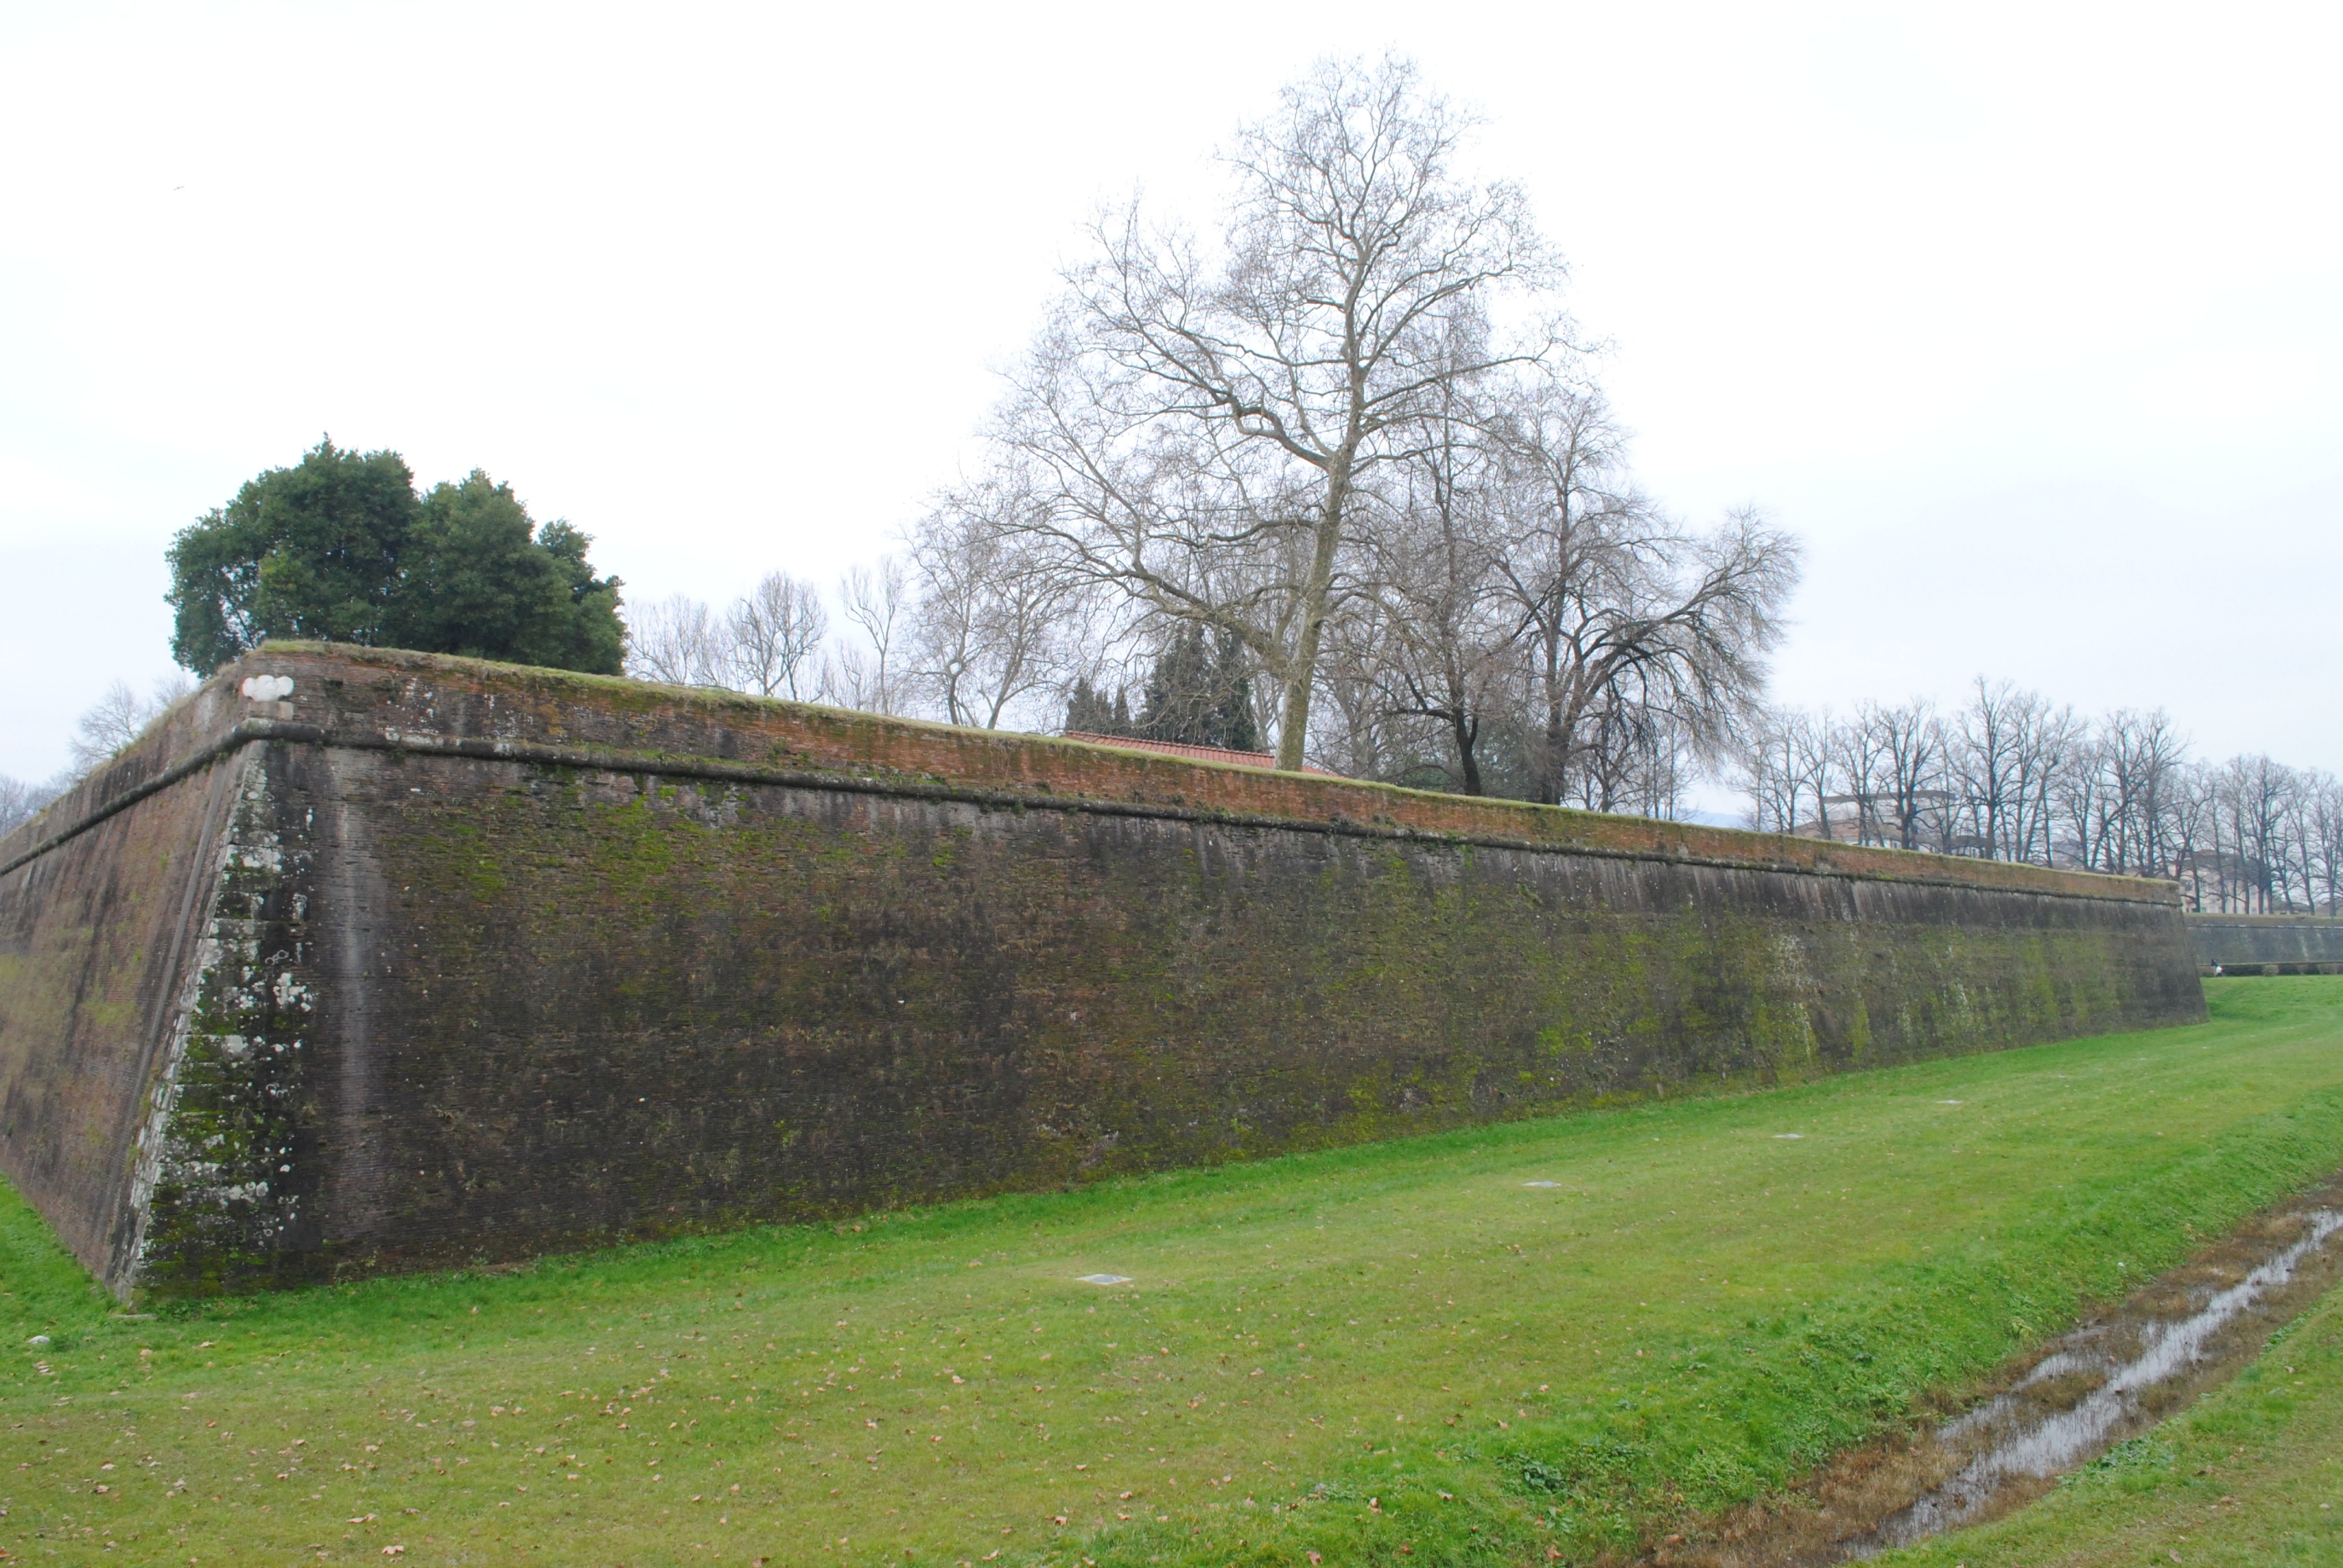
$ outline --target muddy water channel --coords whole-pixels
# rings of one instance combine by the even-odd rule
[[[2250,1362],[2275,1331],[2343,1278],[2343,1178],[2333,1184],[2266,1212],[2182,1267],[2151,1282],[2119,1305],[2033,1352],[1956,1420],[1845,1452],[1776,1500],[1685,1528],[1644,1561],[1704,1568],[1795,1568],[1865,1559],[1944,1531],[2006,1514],[2049,1489],[2057,1477],[2158,1422]]]

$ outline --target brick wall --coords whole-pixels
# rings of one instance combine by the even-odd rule
[[[272,648],[222,673],[160,735],[0,849],[0,1164],[117,1290],[194,1292],[534,1253],[645,1236],[1059,1183],[2203,1016],[2177,896],[2160,885],[1442,796],[539,670],[295,645]],[[289,701],[240,697],[255,673],[291,676]]]

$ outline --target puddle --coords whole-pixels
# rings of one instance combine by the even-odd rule
[[[1980,1450],[1957,1473],[1883,1523],[1858,1557],[1914,1542],[1980,1518],[2010,1480],[2052,1478],[2107,1451],[2117,1434],[2156,1422],[2154,1394],[2199,1369],[2216,1338],[2277,1289],[2292,1282],[2301,1265],[2343,1227],[2343,1212],[2323,1209],[2312,1212],[2306,1235],[2250,1271],[2237,1284],[2212,1292],[2196,1312],[2176,1322],[2147,1322],[2127,1334],[2085,1328],[2032,1370],[2009,1392],[1945,1428],[1936,1441],[1956,1452]],[[2071,1406],[2048,1394],[2054,1387],[2097,1383]]]
[[[2037,1350],[1957,1419],[1842,1454],[1780,1498],[1684,1527],[1644,1562],[1691,1568],[1795,1568],[1862,1560],[1956,1527],[2004,1515],[2046,1492],[2058,1477],[2157,1423],[2252,1361],[2269,1336],[2343,1276],[2343,1179],[2253,1220],[2183,1266],[2145,1286],[2124,1302]]]

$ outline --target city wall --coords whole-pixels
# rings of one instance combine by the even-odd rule
[[[2215,913],[2188,916],[2187,929],[2201,968],[2209,973],[2343,973],[2343,919],[2306,915],[2244,915]]]
[[[196,1294],[531,1255],[639,1238],[1026,1189],[2202,1018],[2197,967],[2174,889],[2158,884],[1443,796],[610,679],[388,652],[274,644],[220,673],[136,747],[0,844],[0,1168],[118,1294]]]

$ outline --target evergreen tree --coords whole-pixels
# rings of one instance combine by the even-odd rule
[[[538,529],[511,489],[480,472],[417,498],[410,470],[396,452],[356,453],[322,441],[293,467],[268,470],[243,486],[232,501],[179,532],[168,551],[176,659],[202,675],[273,637],[415,648],[616,675],[621,668],[626,632],[618,614],[619,579],[597,578],[586,557],[589,538],[558,520]]]
[[[1084,678],[1078,678],[1069,699],[1063,731],[1108,736],[1127,736],[1138,733],[1131,721],[1126,698],[1120,689],[1111,701]]]
[[[1253,751],[1261,749],[1259,730],[1242,645],[1233,635],[1223,633],[1219,640],[1218,654],[1213,671],[1214,705],[1211,717],[1210,732],[1214,738],[1208,743],[1234,750]]]
[[[402,558],[401,579],[386,609],[378,640],[387,645],[542,666],[617,674],[623,656],[623,630],[617,614],[618,581],[596,578],[584,555],[589,538],[559,520],[538,529],[512,489],[477,469],[460,484],[439,483],[427,494]]]
[[[1242,643],[1232,636],[1211,637],[1201,626],[1191,625],[1176,632],[1159,648],[1142,689],[1141,711],[1134,720],[1126,691],[1118,688],[1111,700],[1086,678],[1078,678],[1069,694],[1064,731],[1130,737],[1244,751],[1261,750],[1260,734]]]
[[[337,448],[326,438],[294,467],[271,469],[242,486],[234,499],[177,534],[167,553],[172,586],[166,598],[176,611],[172,651],[178,663],[203,675],[270,637],[372,643],[398,579],[399,560],[420,509],[407,465],[393,451],[365,454]]]
[[[1111,708],[1085,677],[1077,678],[1069,699],[1066,717],[1062,728],[1065,732],[1096,734],[1112,733],[1108,728],[1112,722]]]
[[[1156,657],[1145,688],[1145,704],[1135,733],[1155,739],[1248,751],[1259,750],[1260,740],[1242,643],[1230,635],[1211,639],[1202,626],[1192,624],[1172,636]]]
[[[1206,746],[1213,704],[1209,655],[1202,627],[1193,624],[1173,634],[1156,657],[1146,685],[1139,731],[1150,739]]]

